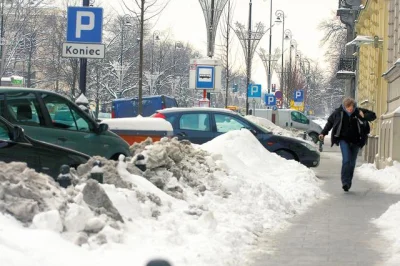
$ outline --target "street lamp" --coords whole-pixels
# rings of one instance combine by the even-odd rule
[[[153,74],[154,70],[154,49],[155,41],[159,41],[160,40],[160,36],[158,35],[160,35],[159,31],[154,31],[152,37],[152,46],[151,63],[151,74]]]
[[[179,83],[180,77],[176,75],[176,51],[177,49],[181,49],[183,48],[183,44],[182,43],[178,41],[179,42],[175,42],[174,46],[173,63],[173,87],[172,96],[176,96],[175,95],[176,84]]]
[[[119,90],[120,95],[122,92],[122,87],[124,72],[123,62],[124,44],[124,27],[127,26],[132,26],[131,19],[133,18],[128,14],[126,14],[122,17],[121,22],[121,42],[120,61],[120,65]]]
[[[280,10],[278,10],[275,12],[276,18],[277,16],[275,23],[278,24],[282,23],[282,43],[281,62],[281,89],[283,93],[284,87],[284,77],[283,73],[284,69],[284,50],[285,32],[285,16],[284,11]]]

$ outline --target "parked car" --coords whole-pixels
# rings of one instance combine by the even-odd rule
[[[157,96],[144,96],[142,102],[143,109],[142,116],[144,117],[148,117],[155,113],[158,110],[167,108],[178,107],[177,101],[173,98],[168,96],[162,95]],[[112,118],[134,117],[138,116],[138,98],[124,98],[122,99],[116,99],[112,101]]]
[[[316,144],[319,140],[318,137],[322,130],[321,126],[316,123],[310,119],[302,113],[298,111],[290,109],[280,109],[276,110],[268,109],[256,109],[253,113],[254,116],[268,119],[277,125],[283,128],[293,128],[299,130],[305,131],[313,140]]]
[[[163,118],[170,122],[174,130],[174,135],[181,139],[186,139],[196,144],[202,144],[209,141],[218,136],[232,130],[238,130],[245,128],[251,131],[265,148],[271,152],[274,152],[284,158],[298,161],[308,167],[318,167],[320,160],[320,155],[314,146],[306,142],[292,138],[276,135],[262,127],[255,124],[231,110],[212,108],[171,108],[157,111],[153,117]]]
[[[95,122],[91,116],[80,108],[74,103],[68,99],[56,93],[49,91],[36,89],[18,88],[8,88],[0,87],[0,115],[7,119],[10,123],[21,126],[31,138],[61,146],[81,152],[92,156],[96,155],[104,157],[108,159],[118,159],[120,154],[129,155],[129,145],[119,136],[108,130],[108,125]]]
[[[63,165],[67,165],[71,167],[76,167],[81,164],[85,163],[89,160],[90,156],[70,149],[35,140],[26,135],[21,127],[12,124],[2,117],[0,117],[0,160],[7,163],[16,161],[17,162],[23,162],[27,163],[28,167],[35,169],[38,172],[46,173],[56,179],[60,171],[60,167]]]

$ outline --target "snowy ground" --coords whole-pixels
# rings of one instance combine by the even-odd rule
[[[227,133],[201,146],[193,146],[189,143],[165,139],[155,143],[148,141],[131,147],[133,156],[139,152],[145,155],[148,168],[144,173],[132,165],[130,159],[121,157],[119,163],[98,158],[103,162],[104,184],[100,185],[95,181],[88,178],[94,159],[72,172],[76,186],[64,189],[47,176],[36,173],[21,163],[0,164],[0,265],[14,266],[113,265],[145,265],[148,260],[154,258],[167,258],[174,266],[189,265],[250,265],[248,254],[257,250],[257,241],[260,234],[272,233],[285,228],[285,220],[304,210],[325,196],[319,187],[320,183],[313,171],[294,161],[288,161],[264,149],[252,134],[246,129]]]
[[[392,243],[392,246],[387,249],[390,253],[391,257],[387,262],[388,265],[400,265],[400,229],[399,225],[400,215],[400,202],[390,206],[386,212],[372,222],[381,230],[382,235]],[[362,179],[378,183],[385,192],[393,194],[400,194],[400,163],[395,162],[393,166],[378,170],[371,164],[365,164],[356,169],[356,174]]]

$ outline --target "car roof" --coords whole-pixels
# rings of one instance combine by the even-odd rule
[[[31,88],[21,87],[14,87],[0,86],[0,92],[45,92],[47,93],[58,94],[54,92],[44,89]]]
[[[173,108],[168,108],[160,110],[157,110],[157,112],[162,113],[168,113],[187,112],[200,112],[204,111],[209,112],[221,112],[229,114],[233,114],[237,115],[237,113],[233,111],[227,109],[221,108],[201,107],[171,107]]]

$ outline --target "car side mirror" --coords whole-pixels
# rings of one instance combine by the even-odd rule
[[[14,126],[13,131],[13,137],[12,135],[13,141],[16,141],[20,139],[24,136],[24,132],[23,128],[22,128],[18,126]]]
[[[250,129],[250,132],[255,136],[257,136],[258,132],[254,129]]]
[[[98,126],[97,133],[100,134],[107,131],[109,128],[108,124],[101,124]]]

